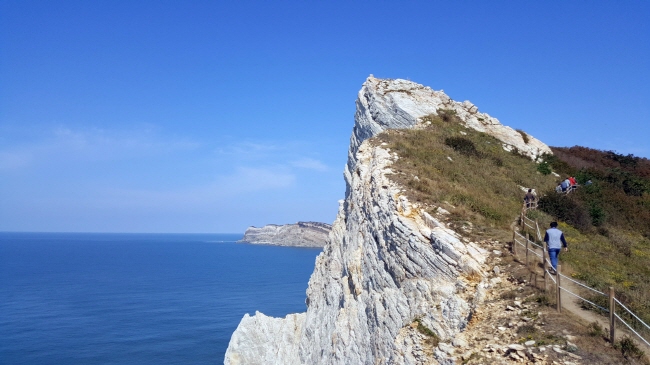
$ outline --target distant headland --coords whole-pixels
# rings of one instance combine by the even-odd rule
[[[260,244],[301,247],[323,247],[333,226],[329,224],[318,222],[298,222],[294,224],[280,225],[270,224],[260,228],[252,226],[247,229],[242,240],[238,241],[243,243]]]

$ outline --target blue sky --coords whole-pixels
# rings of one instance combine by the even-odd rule
[[[332,222],[345,189],[342,174],[353,121],[355,96],[367,76],[409,79],[444,91],[456,100],[469,100],[504,124],[523,129],[553,146],[582,145],[650,157],[650,3],[646,1],[505,2],[357,1],[257,1],[0,1],[0,231],[165,232],[243,232],[247,226],[308,220]]]

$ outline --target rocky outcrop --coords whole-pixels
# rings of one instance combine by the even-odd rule
[[[436,113],[438,109],[453,109],[466,126],[488,133],[502,140],[505,149],[515,147],[532,158],[551,149],[531,136],[526,144],[520,134],[484,113],[468,102],[460,103],[453,101],[443,93],[406,80],[381,80],[370,76],[359,93],[347,164],[345,169],[346,197],[340,204],[337,217],[324,250],[318,257],[307,291],[307,312],[289,320],[273,319],[260,314],[244,318],[232,337],[225,360],[227,364],[454,364],[458,359],[448,349],[459,339],[484,295],[488,284],[485,263],[487,251],[448,228],[440,218],[429,215],[420,207],[409,202],[400,186],[389,179],[390,167],[396,156],[381,146],[373,146],[366,140],[387,129],[416,127],[424,116]],[[413,334],[412,324],[417,322],[429,329],[440,340],[440,345],[431,351],[420,351],[424,346],[422,337]],[[276,321],[294,321],[295,325],[278,325]]]
[[[331,224],[316,222],[299,222],[295,224],[279,225],[270,224],[260,228],[254,227],[250,227],[246,230],[243,239],[238,242],[257,244],[262,244],[286,246],[307,247],[323,247],[331,230]]]

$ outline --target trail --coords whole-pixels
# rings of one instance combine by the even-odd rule
[[[563,268],[560,265],[561,273],[565,275],[560,278],[560,285],[562,289],[560,295],[560,304],[561,311],[566,311],[579,318],[586,325],[597,321],[604,330],[604,336],[609,338],[609,316],[600,315],[594,310],[584,309],[581,304],[581,299],[576,296],[578,295],[583,298],[588,290],[571,281],[566,278],[571,271],[570,268]],[[558,275],[547,275],[546,282],[544,276],[544,272],[542,260],[544,250],[529,244],[528,260],[527,264],[525,257],[526,247],[513,242],[517,247],[515,258],[524,265],[528,265],[530,272],[529,283],[535,287],[545,291],[549,296],[556,297],[556,285],[553,279],[557,279]],[[646,354],[650,353],[650,346],[638,339],[638,337],[617,320],[615,332],[615,340],[619,340],[625,336],[632,338],[636,343]],[[536,230],[538,229],[527,225],[526,226]]]

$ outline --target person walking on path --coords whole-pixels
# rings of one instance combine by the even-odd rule
[[[533,194],[532,189],[528,189],[527,195],[526,193],[524,199],[524,201],[527,209],[528,208],[533,208],[535,207],[534,203],[536,200],[536,196]]]
[[[557,269],[558,258],[562,247],[564,247],[565,251],[568,251],[568,247],[562,231],[557,228],[558,225],[557,222],[551,222],[550,227],[545,234],[544,240],[547,244],[549,256],[553,269],[553,273],[555,273]]]

